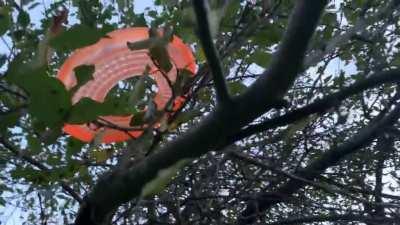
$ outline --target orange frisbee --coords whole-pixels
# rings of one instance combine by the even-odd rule
[[[74,68],[81,65],[95,65],[95,70],[92,79],[79,88],[72,97],[72,103],[75,104],[82,98],[87,97],[99,102],[103,102],[108,92],[121,81],[136,76],[140,76],[145,70],[148,65],[150,69],[149,75],[154,79],[158,89],[153,100],[158,110],[163,110],[173,94],[168,82],[174,83],[178,77],[177,69],[187,69],[194,77],[196,68],[195,60],[191,50],[178,37],[173,36],[172,41],[168,44],[167,49],[173,68],[166,74],[162,74],[159,69],[154,64],[147,49],[130,51],[127,46],[127,42],[134,42],[149,39],[148,28],[144,27],[139,28],[127,28],[114,31],[107,34],[107,37],[101,39],[95,44],[76,50],[64,63],[61,67],[57,76],[69,90],[78,84],[74,72]],[[72,136],[82,141],[89,142],[93,140],[101,131],[101,139],[103,143],[107,143],[125,141],[132,137],[138,137],[144,132],[140,130],[128,131],[131,128],[129,124],[131,120],[132,116],[110,116],[102,116],[101,119],[122,128],[127,128],[126,130],[103,127],[92,124],[65,124],[63,130]],[[181,96],[177,96],[173,101],[175,111],[186,100]]]

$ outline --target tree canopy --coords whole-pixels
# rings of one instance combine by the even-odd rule
[[[399,0],[338,0],[334,1],[286,0],[180,0],[130,1],[68,0],[52,1],[20,0],[0,0],[0,223],[11,224],[11,220],[24,224],[122,225],[127,224],[235,224],[239,225],[258,224],[398,224],[400,220],[400,132],[399,127],[400,107]],[[125,80],[111,90],[103,104],[86,98],[73,103],[72,97],[77,90],[91,79],[94,71],[93,65],[83,65],[75,68],[77,87],[67,89],[56,77],[60,66],[75,50],[95,43],[112,31],[129,27],[148,27],[150,38],[142,42],[126,42],[130,50],[145,49],[162,72],[175,69],[165,51],[172,34],[178,36],[192,49],[197,65],[196,76],[189,76],[185,70],[176,70],[180,78],[170,83],[174,96],[184,96],[186,102],[175,112],[154,107],[154,80],[144,72],[141,77]],[[62,131],[64,124],[93,124],[127,132],[127,128],[102,122],[101,115],[133,115],[132,124],[144,133],[127,141],[108,144],[101,143],[101,132],[89,143],[80,141]],[[140,126],[144,123],[158,124],[153,126]],[[155,35],[157,29],[166,35]],[[149,6],[139,10],[144,4]]]

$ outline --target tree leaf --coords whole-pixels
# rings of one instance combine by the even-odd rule
[[[185,123],[195,118],[196,117],[201,116],[203,113],[198,109],[192,109],[194,110],[184,111],[186,112],[181,112],[177,117],[170,125],[168,129],[170,131],[171,131],[177,128],[180,124]]]
[[[137,112],[135,108],[131,106],[125,98],[108,98],[102,103],[96,101],[90,98],[85,97],[85,98],[80,99],[77,103],[73,105],[68,116],[67,122],[73,124],[80,124],[96,120],[99,116],[114,115],[128,115]]]
[[[68,123],[75,124],[80,124],[93,121],[97,119],[97,117],[103,115],[107,115],[106,109],[105,105],[92,99],[86,97],[81,99],[75,104],[72,107],[68,117]]]
[[[28,107],[30,114],[46,125],[51,127],[56,126],[64,120],[71,106],[70,95],[61,81],[53,77],[49,77],[45,68],[34,69],[28,70],[30,67],[21,70],[19,73],[17,69],[10,69],[7,78],[9,81],[22,88],[29,94],[30,100]],[[14,66],[18,66],[17,62]]]
[[[28,142],[29,152],[34,155],[39,154],[42,150],[42,146],[38,138],[32,135],[28,135],[27,140]]]
[[[93,79],[93,74],[95,70],[95,69],[94,65],[81,65],[79,66],[74,68],[74,72],[77,80],[77,85],[73,87],[75,88],[73,89],[78,89],[83,85],[87,83],[88,81]]]
[[[265,68],[268,67],[269,63],[271,59],[271,54],[266,52],[262,50],[256,50],[250,57],[248,62],[255,63],[261,67]]]
[[[99,163],[104,162],[112,156],[112,152],[114,152],[110,149],[105,150],[103,149],[95,149],[90,152],[91,159],[92,158],[97,162]]]
[[[236,81],[232,82],[229,82],[228,85],[228,89],[231,95],[238,95],[244,92],[247,88],[247,86],[242,83],[244,82],[240,81]]]
[[[2,6],[4,7],[0,7],[0,36],[4,35],[7,31],[8,31],[12,24],[12,21],[10,13],[10,8],[6,6]]]
[[[66,158],[69,159],[74,155],[79,152],[80,152],[85,143],[77,139],[70,137],[67,143],[66,152]]]
[[[74,25],[73,27],[59,35],[55,37],[50,40],[50,44],[54,49],[64,51],[68,50],[72,50],[89,45],[93,44],[103,37],[113,29],[111,27],[107,26],[101,29],[98,29],[84,25]]]
[[[0,115],[0,132],[2,132],[6,130],[8,128],[10,128],[16,125],[18,121],[20,116],[20,112],[14,111],[16,112],[12,112],[2,115]]]
[[[167,168],[163,169],[158,172],[156,177],[149,182],[144,185],[141,192],[141,197],[149,197],[158,194],[164,190],[167,185],[171,180],[176,175],[178,171],[191,161],[192,160],[186,159],[182,159],[173,165]]]
[[[17,18],[17,21],[19,25],[25,28],[26,27],[30,24],[30,17],[28,13],[24,11],[20,11]]]

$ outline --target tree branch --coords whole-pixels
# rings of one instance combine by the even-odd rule
[[[270,223],[265,224],[268,225],[289,225],[296,224],[296,225],[305,223],[326,222],[349,221],[356,222],[354,221],[365,222],[374,222],[378,224],[388,223],[392,223],[396,222],[399,218],[381,217],[371,217],[362,215],[354,214],[344,214],[342,215],[326,215],[312,216],[297,218],[291,218]]]
[[[19,150],[16,149],[11,143],[7,141],[4,137],[0,136],[0,142],[3,146],[17,157],[22,159],[23,160],[36,167],[42,171],[46,173],[51,173],[51,169],[50,169],[38,161],[29,156],[23,152]],[[83,202],[82,198],[70,187],[63,181],[59,181],[63,190],[66,192],[78,202],[81,203]]]
[[[233,143],[244,138],[254,134],[260,132],[280,126],[284,126],[307,117],[312,114],[318,113],[322,113],[328,110],[333,107],[337,106],[344,100],[351,96],[359,93],[370,88],[375,87],[387,83],[395,83],[400,82],[400,70],[396,69],[396,70],[385,71],[383,72],[377,73],[363,80],[357,82],[333,94],[327,96],[308,105],[298,109],[296,109],[281,116],[275,118],[269,119],[261,123],[255,125],[251,125],[231,137],[231,140],[229,140],[229,144]]]
[[[210,66],[214,81],[215,88],[217,97],[217,101],[222,104],[231,102],[230,96],[229,96],[220,59],[217,50],[214,45],[210,28],[209,18],[208,7],[207,1],[201,0],[193,0],[193,5],[197,20],[198,30],[198,35],[202,44],[207,61]]]
[[[400,0],[391,0],[387,6],[383,7],[371,16],[365,19],[363,15],[356,21],[354,26],[343,33],[333,38],[328,42],[323,50],[318,50],[312,53],[307,56],[304,62],[305,67],[307,68],[316,64],[321,61],[325,55],[333,53],[339,47],[344,45],[348,43],[351,38],[358,33],[366,30],[369,25],[378,20],[389,15],[394,10],[400,6]]]
[[[391,207],[399,208],[400,205],[396,204],[379,202],[371,202],[365,199],[355,196],[353,192],[349,191],[344,188],[340,189],[333,185],[322,184],[316,181],[306,179],[285,171],[279,169],[269,163],[265,163],[241,153],[231,151],[229,155],[233,157],[247,163],[252,164],[263,169],[272,171],[272,172],[283,176],[292,180],[296,180],[305,184],[306,185],[311,186],[318,189],[328,193],[336,195],[339,194],[349,198],[350,199],[355,200],[369,206],[376,207],[383,209]],[[380,216],[385,216],[381,214]],[[320,176],[317,177],[320,178]]]
[[[184,158],[194,158],[214,149],[226,140],[230,136],[237,132],[243,127],[272,108],[277,99],[281,99],[293,83],[301,67],[305,52],[327,1],[323,0],[319,1],[298,0],[292,15],[285,35],[270,67],[243,95],[233,99],[233,103],[220,105],[203,120],[197,127],[190,130],[175,140],[164,145],[158,151],[132,167],[122,170],[115,170],[100,178],[98,182],[82,204],[75,223],[77,225],[93,225],[106,224],[110,222],[114,211],[122,204],[140,195],[143,187],[157,176],[158,172],[173,165]]]
[[[398,103],[394,109],[386,116],[378,115],[377,120],[372,122],[358,133],[343,144],[334,149],[328,151],[324,153],[318,158],[305,167],[294,174],[299,177],[309,180],[313,180],[319,176],[324,171],[328,168],[336,164],[346,156],[370,144],[380,133],[385,127],[396,123],[400,115],[400,103]],[[258,194],[254,201],[250,202],[242,213],[242,216],[239,220],[239,224],[252,224],[256,219],[256,212],[264,211],[276,204],[284,201],[288,197],[290,196],[306,185],[305,183],[298,180],[292,179],[272,193],[262,193]],[[275,196],[282,196],[279,198],[272,199],[267,197],[272,195]]]

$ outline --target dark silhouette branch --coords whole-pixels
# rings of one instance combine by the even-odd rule
[[[264,72],[244,94],[232,100],[232,104],[221,104],[212,112],[197,126],[175,140],[166,144],[144,160],[134,165],[130,168],[115,170],[100,178],[81,206],[75,224],[80,225],[89,225],[110,224],[113,212],[122,204],[139,196],[144,186],[155,178],[160,170],[170,167],[182,159],[198,157],[205,153],[214,149],[244,126],[271,109],[276,101],[282,98],[293,83],[298,74],[302,69],[302,63],[309,41],[312,36],[327,1],[319,1],[297,0],[286,33],[268,70]]]
[[[290,225],[295,224],[295,225],[308,223],[325,222],[336,222],[340,221],[345,222],[343,221],[356,222],[373,222],[377,224],[381,224],[394,223],[399,219],[397,218],[383,217],[372,217],[363,215],[353,214],[344,214],[342,215],[326,215],[312,216],[297,218],[290,218],[288,219],[270,223],[266,223],[266,225]]]
[[[201,0],[194,0],[193,5],[197,20],[198,34],[201,44],[202,44],[207,61],[210,66],[212,75],[213,75],[214,84],[216,92],[217,100],[220,103],[227,103],[231,102],[230,96],[229,96],[220,59],[216,48],[214,45],[211,32],[210,27],[208,8],[207,1]]]
[[[368,145],[381,134],[382,130],[386,127],[396,123],[400,115],[400,104],[398,103],[394,109],[384,117],[381,112],[381,114],[367,126],[346,142],[336,148],[327,151],[304,168],[297,171],[294,175],[311,181],[315,179],[328,168],[335,165],[343,159],[343,158]],[[282,202],[300,189],[304,187],[307,183],[297,180],[292,179],[272,193],[260,193],[247,205],[246,209],[242,212],[242,216],[239,220],[239,224],[243,225],[252,224],[257,218],[256,216],[258,212],[261,212],[266,210],[278,203]],[[280,198],[271,199],[269,196],[279,196]]]
[[[363,80],[358,81],[342,90],[335,93],[327,96],[308,105],[298,109],[296,109],[281,116],[275,118],[269,119],[261,123],[255,125],[251,125],[247,127],[231,137],[229,144],[233,143],[244,138],[263,131],[281,126],[284,126],[303,119],[312,114],[319,113],[323,113],[333,107],[337,106],[344,100],[352,96],[370,88],[376,87],[383,84],[388,83],[395,83],[400,82],[400,70],[394,70],[386,71],[377,73]]]
[[[332,185],[323,184],[319,182],[318,183],[320,176],[318,176],[318,181],[309,180],[294,174],[281,170],[274,166],[271,162],[267,163],[260,161],[262,160],[255,159],[239,152],[234,152],[232,151],[228,153],[233,157],[247,163],[252,164],[263,169],[272,171],[274,173],[281,175],[286,178],[288,178],[292,180],[296,180],[303,183],[308,186],[310,186],[323,191],[327,193],[335,195],[339,194],[353,200],[355,200],[369,207],[374,207],[378,208],[385,209],[385,207],[391,208],[392,207],[399,208],[400,205],[396,204],[380,202],[372,202],[354,195],[354,193],[345,189],[347,188],[340,189]],[[384,216],[383,214],[378,216]]]

